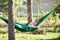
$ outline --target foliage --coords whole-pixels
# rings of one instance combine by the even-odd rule
[[[8,18],[7,17],[8,15],[2,12],[0,12],[0,17]]]
[[[56,9],[55,9],[57,13],[60,13],[60,5],[58,5]]]
[[[22,7],[26,7],[24,5],[26,4],[26,0],[15,0],[14,4],[16,8]],[[1,6],[0,4],[0,8],[4,9],[6,12],[8,9],[8,0],[0,0],[0,1],[2,4]],[[17,10],[18,10],[18,9],[17,8]]]
[[[0,0],[0,1],[2,4],[1,6],[0,4],[0,8],[2,8],[7,11],[8,7],[8,0]]]
[[[59,25],[60,25],[60,14],[59,13],[55,13],[55,16],[51,18],[53,19],[51,20],[54,20],[54,24],[53,22],[51,26],[54,27],[55,27]]]
[[[27,3],[26,0],[15,0],[15,4],[14,8],[15,10],[15,14],[16,16],[20,16],[20,13],[24,13],[24,11],[22,10],[27,9],[26,4]]]

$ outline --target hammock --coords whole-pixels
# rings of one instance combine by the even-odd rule
[[[16,29],[22,32],[30,32],[36,30],[37,28],[27,26],[29,25],[21,24],[16,22],[14,23],[15,25],[15,29]],[[1,17],[0,17],[2,20],[8,24],[8,19]]]
[[[15,26],[15,30],[16,29],[22,32],[31,32],[37,29],[37,28],[27,26],[29,25],[22,24],[15,22],[14,21]],[[46,15],[40,19],[39,20],[38,24],[36,25],[39,27],[50,17],[55,13],[55,10],[53,10]],[[8,19],[1,17],[0,17],[2,20],[8,24]]]

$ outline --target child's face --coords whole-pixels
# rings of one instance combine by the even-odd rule
[[[36,21],[35,20],[34,25],[37,25],[38,22]]]

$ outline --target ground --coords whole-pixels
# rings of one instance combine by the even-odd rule
[[[50,33],[46,33],[46,35],[40,35],[42,34],[35,35],[22,33],[15,33],[15,39],[18,40],[46,40],[44,39],[48,40],[46,39],[52,39],[60,37],[60,33],[54,33],[48,32]],[[8,40],[8,34],[7,33],[5,34],[0,34],[0,40]]]

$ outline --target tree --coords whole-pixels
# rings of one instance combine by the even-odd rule
[[[8,40],[15,40],[14,30],[14,26],[13,15],[13,1],[12,0],[8,0],[8,18],[9,20],[8,27],[9,25],[8,30]]]
[[[32,22],[32,18],[31,7],[31,0],[27,0],[27,6],[28,18],[28,23]]]

